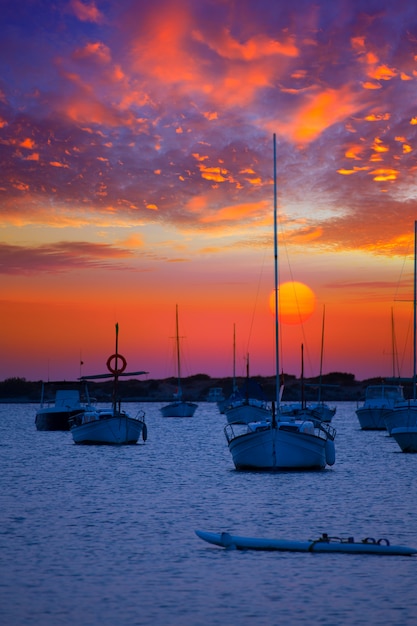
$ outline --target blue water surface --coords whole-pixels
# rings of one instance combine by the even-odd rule
[[[201,403],[193,418],[162,418],[158,403],[125,406],[134,415],[140,407],[145,409],[149,440],[133,446],[76,446],[69,432],[37,432],[34,423],[37,405],[0,405],[0,625],[13,626],[214,626],[357,625],[406,626],[417,623],[417,557],[229,551],[211,546],[195,536],[195,529],[262,537],[302,540],[318,538],[323,532],[336,536],[388,538],[392,543],[417,547],[417,455],[404,454],[386,432],[361,432],[353,403],[339,403],[332,423],[337,430],[335,466],[319,472],[285,472],[273,474],[235,471],[223,432],[225,421],[215,404]]]

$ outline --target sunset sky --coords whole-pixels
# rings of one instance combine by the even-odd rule
[[[313,299],[296,298],[303,322],[283,317],[281,328],[281,368],[299,377],[301,346],[303,342],[306,376],[319,374],[323,311],[325,307],[324,372],[351,372],[359,379],[393,374],[393,351],[402,376],[411,376],[414,221],[417,217],[417,10],[413,1],[339,0],[276,2],[269,0],[95,0],[2,0],[0,34],[0,303],[1,339],[0,380],[17,376],[30,380],[70,378],[104,372],[107,358],[114,350],[115,323],[119,323],[119,347],[131,370],[145,369],[153,379],[174,375],[175,308],[178,303],[183,376],[204,373],[213,377],[233,375],[233,325],[236,329],[236,374],[245,372],[245,355],[249,353],[251,374],[274,375],[274,321],[269,299],[274,287],[273,221],[273,133],[277,139],[280,282],[301,282],[313,292]],[[394,319],[396,346],[393,350],[391,315]]]

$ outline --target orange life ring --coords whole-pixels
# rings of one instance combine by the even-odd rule
[[[115,353],[108,358],[106,365],[107,365],[107,369],[114,375],[118,375],[124,372],[126,368],[127,364],[127,362],[124,356],[120,354]],[[116,365],[119,358],[122,363],[121,367],[117,368],[118,367],[112,367],[112,362],[114,359],[116,363]]]

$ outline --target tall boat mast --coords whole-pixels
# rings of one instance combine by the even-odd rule
[[[416,395],[417,373],[416,369],[417,363],[417,341],[416,337],[417,315],[417,221],[415,221],[414,236],[414,277],[413,300],[413,399],[416,400]]]
[[[180,356],[179,333],[178,310],[178,304],[176,304],[176,345],[177,367],[178,390],[178,397],[182,397],[181,382]]]
[[[280,401],[280,391],[279,368],[279,334],[278,311],[278,243],[277,220],[277,186],[276,163],[276,135],[274,132],[273,137],[273,148],[274,170],[274,287],[275,285],[274,293],[275,315],[275,354],[276,376],[276,404],[277,412],[279,411]]]

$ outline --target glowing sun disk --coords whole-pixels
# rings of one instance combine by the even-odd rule
[[[308,286],[300,282],[292,281],[283,283],[279,288],[278,293],[279,302],[278,304],[279,318],[280,322],[287,324],[301,324],[310,318],[315,308],[315,294]],[[271,311],[275,313],[275,292],[270,293],[269,304]]]

